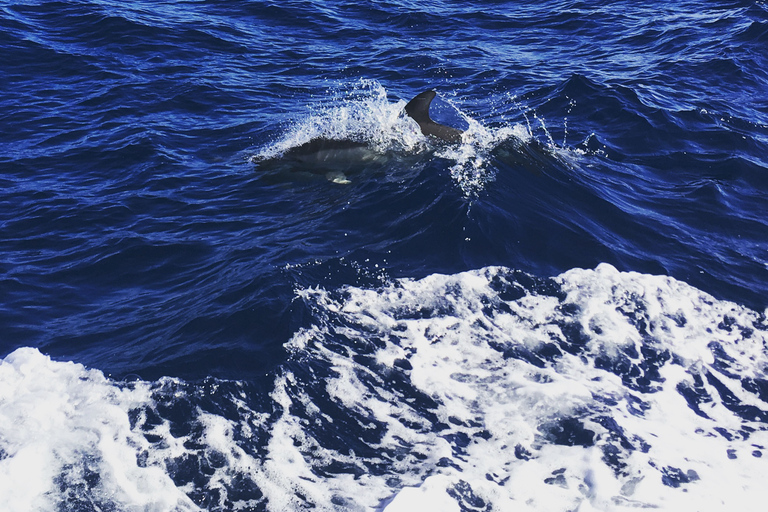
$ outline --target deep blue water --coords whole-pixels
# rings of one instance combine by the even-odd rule
[[[381,329],[347,317],[306,295],[325,290],[343,304],[353,290],[386,290],[406,280],[500,266],[510,275],[487,282],[497,292],[499,279],[524,292],[502,292],[502,299],[513,302],[528,294],[565,298],[550,280],[568,271],[606,263],[648,285],[650,276],[668,276],[710,296],[709,303],[734,303],[752,313],[749,325],[730,317],[747,341],[765,332],[768,283],[768,9],[766,2],[512,2],[112,1],[8,2],[0,9],[0,357],[29,346],[59,362],[71,361],[101,371],[115,381],[147,382],[156,394],[173,385],[193,405],[157,413],[172,425],[194,424],[196,406],[234,422],[233,402],[221,397],[201,398],[213,381],[243,389],[248,410],[269,416],[256,440],[235,442],[258,462],[270,459],[268,444],[278,410],[289,410],[277,397],[275,376],[291,374],[311,392],[338,373],[335,360],[296,355],[297,339],[319,329],[315,341],[373,371],[377,366],[349,333]],[[331,136],[340,130],[350,137],[384,145],[382,163],[362,163],[347,173],[350,183],[336,184],[321,173],[268,170],[257,157],[316,134]],[[457,150],[424,139],[409,148],[389,116],[419,92],[436,89],[433,117],[479,135]],[[224,499],[209,481],[193,483],[158,454],[175,484],[204,509],[228,510],[240,499],[254,509],[280,510],[260,479],[239,476]],[[353,427],[335,430],[326,425],[310,432],[331,451],[338,436],[368,462],[312,469],[319,480],[331,474],[389,474],[386,462],[370,462],[386,450]],[[735,369],[758,419],[758,432],[768,424],[768,366]],[[59,508],[84,511],[131,502],[93,499],[98,477],[76,485],[61,476]],[[643,334],[642,367],[651,383],[672,348],[648,348],[652,334]],[[719,386],[706,376],[678,390],[693,410]],[[564,426],[554,445],[590,446],[599,429]],[[551,365],[552,349],[530,352],[500,347],[504,358]],[[467,481],[448,490],[464,510],[483,510]],[[403,470],[387,482],[393,494],[433,473]],[[351,413],[323,394],[313,403],[338,423]],[[349,498],[307,496],[301,498],[322,508],[354,509]],[[630,388],[637,375],[590,352],[596,368],[611,368]],[[669,489],[696,479],[680,468],[661,471]],[[553,351],[572,354],[566,320],[556,322],[568,340]],[[442,310],[432,307],[396,318],[432,318]],[[415,392],[406,383],[388,390],[401,398]],[[733,415],[744,398],[722,398]],[[713,324],[737,333],[723,316]],[[500,314],[510,309],[489,301],[486,306]],[[705,320],[687,317],[677,323],[689,326]],[[413,365],[399,356],[395,370]],[[432,468],[454,467],[440,458]],[[485,497],[489,509],[504,509]]]

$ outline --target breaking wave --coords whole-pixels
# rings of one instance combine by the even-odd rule
[[[75,363],[56,362],[29,347],[15,351],[0,364],[0,475],[0,490],[15,510],[90,509],[195,510],[412,510],[421,503],[440,504],[440,510],[617,510],[627,508],[723,509],[768,499],[761,479],[768,440],[768,326],[766,315],[713,297],[673,278],[620,272],[605,263],[592,270],[574,269],[554,278],[542,279],[499,266],[450,275],[435,274],[419,280],[399,279],[377,287],[307,288],[296,292],[312,314],[310,325],[297,331],[286,346],[291,356],[279,369],[269,390],[244,381],[162,379],[154,382],[117,382]]]

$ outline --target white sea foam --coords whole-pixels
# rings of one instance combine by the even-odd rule
[[[144,437],[131,430],[128,411],[148,403],[148,386],[137,385],[134,389],[118,388],[99,371],[86,369],[80,364],[55,362],[31,348],[21,348],[7,356],[0,364],[0,500],[3,510],[10,512],[57,510],[64,503],[74,507],[79,503],[88,503],[94,510],[105,509],[156,511],[179,510],[198,510],[194,503],[174,486],[170,478],[159,467],[141,467],[137,462],[137,454],[149,447]]]
[[[331,328],[295,337],[292,346],[299,353],[327,360],[337,375],[326,383],[327,394],[354,414],[371,417],[385,425],[380,450],[400,444],[408,450],[395,462],[409,469],[393,471],[404,485],[428,486],[422,494],[411,491],[393,501],[393,510],[400,510],[412,495],[415,505],[426,494],[449,492],[467,509],[581,510],[618,510],[635,507],[708,510],[729,508],[735,503],[762,502],[768,495],[760,476],[765,465],[762,455],[768,441],[765,421],[767,405],[738,379],[765,379],[768,366],[764,318],[749,310],[713,298],[674,279],[619,272],[605,264],[594,270],[573,270],[556,279],[563,296],[530,293],[511,301],[503,300],[493,283],[506,281],[508,271],[493,268],[451,276],[433,276],[417,281],[404,280],[384,290],[345,289],[341,296],[321,290],[307,290],[302,294],[329,315]],[[366,339],[385,340],[372,357],[380,366],[356,364],[354,354],[340,353],[333,340],[339,333],[333,325],[335,315],[341,319],[343,337],[355,340],[351,347],[363,345]],[[717,389],[721,382],[740,403],[754,407],[757,417],[735,415],[727,391]],[[383,482],[368,481],[354,495],[384,495],[389,491]],[[386,375],[405,375],[410,392],[392,393]],[[422,392],[436,403],[426,415],[411,404]],[[697,388],[703,397],[695,412],[681,391]],[[553,342],[561,348],[555,357],[541,356]],[[584,344],[570,352],[562,349],[575,341]],[[513,356],[523,350],[541,358]],[[434,474],[443,482],[435,492]],[[627,367],[612,373],[611,366]]]
[[[0,501],[8,511],[77,509],[164,510],[415,510],[619,510],[647,508],[666,510],[743,510],[768,499],[763,479],[768,438],[768,354],[765,315],[713,297],[669,277],[620,272],[606,264],[592,270],[574,269],[553,279],[537,279],[498,266],[454,275],[433,275],[417,281],[405,279],[377,288],[305,289],[298,294],[312,308],[314,320],[287,343],[291,358],[277,371],[271,392],[259,395],[244,382],[210,381],[194,384],[168,378],[152,383],[116,383],[75,363],[55,362],[33,349],[18,349],[0,362]]]

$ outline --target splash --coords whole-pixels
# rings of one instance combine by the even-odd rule
[[[498,125],[487,125],[461,109],[453,100],[444,99],[466,124],[467,128],[463,135],[461,144],[439,148],[435,155],[451,162],[449,169],[452,180],[459,187],[466,198],[471,199],[478,197],[494,181],[499,170],[513,161],[515,167],[522,165],[529,171],[540,173],[547,164],[564,164],[571,167],[576,164],[577,154],[565,146],[558,146],[552,138],[544,120],[533,114],[534,119],[538,124],[538,129],[544,134],[546,143],[541,143],[534,135],[534,129],[530,120],[528,110],[518,102],[515,96],[507,95],[491,108],[495,117],[501,116],[502,120]],[[510,112],[521,113],[524,120],[523,124],[506,119]]]
[[[294,120],[284,135],[276,141],[263,148],[250,159],[255,162],[279,157],[287,151],[318,138],[348,140],[366,143],[372,148],[379,151],[412,152],[423,150],[425,141],[416,123],[402,114],[406,101],[389,102],[386,89],[376,81],[362,80],[350,86],[330,89],[320,98],[319,103],[310,107],[307,115],[302,119]]]
[[[416,154],[447,162],[451,179],[467,198],[477,197],[495,177],[496,169],[493,152],[501,144],[511,140],[518,145],[535,144],[530,126],[508,123],[497,127],[487,126],[461,109],[451,100],[441,98],[467,126],[460,144],[447,146],[438,144],[423,135],[415,122],[403,114],[404,100],[390,102],[386,89],[376,81],[362,80],[351,85],[327,90],[316,105],[309,108],[306,117],[294,121],[283,136],[262,148],[250,160],[257,162],[278,158],[290,150],[318,138],[348,140],[364,143],[379,153]]]
[[[468,128],[463,135],[461,144],[454,146],[447,146],[437,151],[436,155],[452,162],[450,169],[451,178],[467,198],[477,197],[489,184],[495,180],[496,168],[493,164],[493,152],[500,144],[510,140],[523,144],[530,143],[532,137],[530,131],[522,125],[502,126],[498,128],[489,128],[460,110],[460,114],[468,124]]]

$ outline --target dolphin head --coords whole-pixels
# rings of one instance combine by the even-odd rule
[[[425,136],[429,136],[448,143],[459,143],[462,139],[462,131],[455,128],[440,124],[433,121],[429,115],[429,109],[432,101],[436,95],[435,90],[428,90],[419,94],[410,101],[405,107],[405,113],[417,122],[421,131]]]

